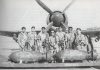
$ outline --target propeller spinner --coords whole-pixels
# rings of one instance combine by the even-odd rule
[[[61,22],[65,22],[66,21],[66,17],[64,13],[63,15],[62,12],[58,11],[54,11],[56,12],[52,12],[54,13],[47,18],[49,18],[48,22],[52,22],[53,22],[53,26],[58,27],[62,26],[61,25]],[[46,23],[48,24],[50,23]]]
[[[74,1],[72,0],[71,4],[70,2],[69,5],[67,5],[65,9],[64,8],[63,12],[57,11],[52,12],[52,10],[47,7],[44,3],[39,0],[36,0],[37,3],[45,10],[49,13],[49,18],[48,16],[47,23],[48,25],[46,29],[47,29],[47,32],[51,27],[52,29],[52,26],[65,28],[66,29],[68,25],[67,15],[66,17],[65,12],[70,6],[71,6]]]

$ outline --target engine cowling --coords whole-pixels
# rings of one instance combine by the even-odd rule
[[[61,25],[61,22],[65,23],[67,20],[68,22],[67,17],[67,16],[61,12],[59,11],[55,11],[53,14],[48,16],[47,19],[47,24],[48,24],[53,21],[53,26],[58,27],[62,26]]]

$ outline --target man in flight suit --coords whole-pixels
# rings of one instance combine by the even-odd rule
[[[88,39],[86,36],[81,33],[81,29],[79,28],[77,28],[76,31],[76,37],[75,42],[78,50],[87,51],[87,46],[89,46]]]
[[[46,28],[44,26],[43,28],[42,26],[41,31],[38,36],[38,38],[41,38],[39,40],[41,41],[39,43],[42,45],[38,48],[40,48],[40,52],[43,53],[45,53],[47,48],[47,43],[49,36],[50,35],[46,32]]]
[[[56,32],[57,37],[58,35],[59,40],[59,44],[60,50],[64,49],[64,37],[65,33],[63,32],[61,27],[60,27],[58,32]]]
[[[29,45],[28,48],[29,50],[33,50],[36,51],[37,50],[36,43],[36,39],[37,35],[35,31],[35,26],[33,26],[32,25],[31,30],[28,34],[28,41]]]
[[[21,49],[21,50],[25,50],[26,43],[27,41],[27,37],[26,28],[24,27],[22,27],[22,30],[20,34],[19,32],[18,39],[18,43]]]
[[[64,38],[65,42],[65,49],[69,48],[69,44],[68,40],[69,34],[68,33],[68,29],[66,29],[65,34],[65,40]]]
[[[75,33],[73,32],[73,28],[72,27],[68,27],[68,45],[69,43],[68,47],[69,49],[73,49],[74,48],[73,44],[75,39]]]
[[[58,42],[57,40],[58,38],[57,39],[58,35],[57,37],[54,31],[51,31],[51,36],[49,37],[50,49],[53,53],[55,53],[59,51]]]

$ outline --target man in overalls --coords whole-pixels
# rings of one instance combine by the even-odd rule
[[[75,42],[78,50],[87,51],[87,46],[89,45],[87,37],[81,33],[81,29],[79,28],[77,28],[76,31],[76,37]]]
[[[58,42],[57,40],[58,38],[57,39],[58,35],[57,37],[54,31],[51,31],[51,36],[49,38],[50,49],[52,53],[55,53],[59,51]]]
[[[28,42],[29,44],[28,49],[30,50],[37,51],[36,43],[36,39],[37,35],[35,30],[35,26],[32,26],[31,28],[31,32],[28,33]]]
[[[22,30],[20,34],[19,32],[18,39],[18,43],[20,47],[21,50],[25,50],[26,43],[27,41],[27,37],[26,28],[24,27],[22,27]]]
[[[75,36],[75,32],[74,34],[73,29],[74,28],[70,27],[68,29],[68,45],[69,43],[68,48],[70,49],[74,49],[73,42],[74,44]]]
[[[68,29],[66,29],[65,34],[65,40],[64,38],[65,42],[65,49],[68,49],[69,48],[69,44],[68,39],[69,38]]]
[[[60,50],[64,49],[64,38],[65,32],[63,32],[61,27],[60,27],[58,32],[56,32],[57,37],[58,35],[59,40],[59,44],[58,44],[60,48]]]
[[[41,31],[38,36],[38,38],[41,38],[39,40],[41,41],[39,42],[40,44],[39,48],[41,49],[39,49],[41,53],[45,53],[48,46],[47,47],[47,42],[49,38],[49,34],[46,32],[46,28],[44,26],[43,28],[42,26]]]

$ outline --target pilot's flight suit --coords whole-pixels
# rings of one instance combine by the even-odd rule
[[[57,32],[56,35],[58,36],[59,40],[59,44],[58,44],[60,48],[59,50],[65,49],[64,48],[64,39],[65,33],[63,32]]]
[[[78,35],[76,35],[76,37],[75,42],[78,50],[80,50],[87,51],[87,47],[89,43],[88,44],[88,40],[86,36],[82,34]]]
[[[27,40],[27,33],[25,33],[21,32],[20,34],[19,32],[18,39],[18,43],[21,48],[21,50],[25,50],[25,48]]]
[[[32,47],[32,51],[33,50],[37,50],[36,43],[36,36],[37,36],[36,32],[29,32],[28,35],[28,42],[29,44],[28,49],[30,49],[30,51]]]
[[[40,32],[38,36],[40,38],[39,41],[40,39],[39,43],[41,44],[38,45],[42,45],[38,47],[41,49],[39,49],[41,53],[45,53],[48,46],[47,47],[47,42],[49,37],[48,33],[44,33]]]
[[[54,52],[52,53],[57,52],[59,51],[58,42],[57,38],[58,39],[57,37],[59,36],[51,36],[49,37],[50,49],[50,50]]]
[[[65,49],[69,48],[69,44],[68,40],[69,38],[69,34],[67,33],[65,33],[65,40],[64,38],[65,42]]]
[[[75,36],[74,32],[70,33],[69,33],[66,35],[67,39],[67,48],[72,49],[73,49],[73,44],[75,37]]]

